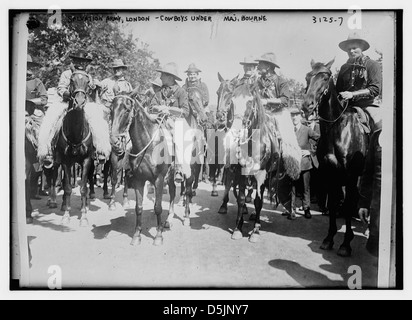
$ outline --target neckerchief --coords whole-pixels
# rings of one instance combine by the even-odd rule
[[[178,87],[177,85],[172,85],[174,86],[163,86],[161,90],[162,100],[164,100],[166,106],[173,106],[176,100],[177,100],[174,95]]]

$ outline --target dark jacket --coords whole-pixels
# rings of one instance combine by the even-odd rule
[[[299,129],[295,132],[297,139],[299,145],[302,150],[307,150],[312,151],[312,146],[310,140],[317,141],[321,135],[310,128],[302,124]],[[311,152],[311,156],[302,157],[301,162],[301,171],[311,170],[313,166],[318,167],[319,165],[316,155]]]
[[[186,81],[182,88],[187,91],[188,91],[188,88],[195,87],[199,89],[202,94],[203,105],[206,107],[209,103],[209,93],[207,85],[200,80],[200,79],[195,83],[189,83],[187,79],[186,80]]]
[[[373,104],[375,98],[380,94],[382,85],[382,73],[380,64],[366,56],[363,56],[355,61],[351,58],[342,66],[339,72],[336,85],[337,93],[347,91],[353,92],[364,89],[369,89],[369,94],[355,97],[350,100],[350,105],[353,105],[362,107],[366,107]]]
[[[281,100],[281,107],[289,107],[289,100],[290,96],[289,85],[285,79],[278,75],[274,74],[267,78],[258,77],[258,85],[262,98],[267,99],[273,98],[277,98]]]
[[[171,107],[176,107],[182,109],[182,117],[188,120],[189,115],[190,111],[188,103],[188,99],[187,92],[181,87],[177,84],[170,87],[163,87],[160,91],[156,93],[156,99],[152,99],[152,106],[161,104]]]

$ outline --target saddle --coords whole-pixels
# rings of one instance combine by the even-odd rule
[[[359,121],[358,124],[360,128],[361,132],[365,133],[366,134],[370,134],[371,130],[369,122],[370,118],[369,114],[362,109],[361,107],[353,106],[353,108],[356,112],[357,117]]]

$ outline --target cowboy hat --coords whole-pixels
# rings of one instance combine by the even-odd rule
[[[197,73],[201,72],[201,70],[197,68],[195,64],[193,63],[191,64],[190,64],[188,68],[185,72],[186,73]]]
[[[178,73],[178,68],[176,63],[172,62],[171,62],[164,65],[163,68],[156,69],[156,71],[163,73],[169,74],[175,77],[178,81],[182,81],[182,79],[177,75]]]
[[[92,61],[92,59],[88,57],[88,55],[86,51],[82,50],[78,50],[76,53],[72,54],[69,55],[70,58],[78,60],[88,61],[88,62]]]
[[[261,56],[260,58],[254,60],[259,62],[261,61],[269,63],[273,65],[278,68],[280,68],[278,64],[277,63],[276,55],[275,54],[270,52],[271,53],[266,53]]]
[[[42,66],[38,63],[33,61],[31,56],[29,55],[27,55],[27,65],[29,68],[32,67],[37,67]]]
[[[156,79],[150,81],[151,84],[158,87],[162,87],[162,85],[163,85],[161,80],[158,76]]]
[[[370,46],[368,42],[360,37],[357,32],[351,32],[346,40],[339,43],[339,47],[344,51],[346,52],[349,50],[350,46],[356,45],[358,47],[362,49],[362,51],[366,51]]]
[[[254,56],[248,56],[246,57],[245,57],[243,62],[240,62],[241,65],[256,65],[259,63],[252,57]]]
[[[128,68],[128,65],[124,65],[122,60],[120,59],[114,59],[114,60],[111,66],[113,68]]]

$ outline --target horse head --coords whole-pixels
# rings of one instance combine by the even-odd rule
[[[204,109],[202,95],[198,88],[193,87],[188,89],[188,97],[190,106],[195,117],[198,123],[201,125],[205,124],[208,120],[208,117]]]
[[[333,81],[332,76],[331,67],[334,62],[334,59],[326,64],[315,62],[312,58],[311,62],[311,66],[312,70],[306,74],[306,80],[307,84],[306,91],[302,105],[302,109],[305,113],[306,118],[314,112],[317,108],[324,97],[328,97],[330,94],[329,89],[329,85],[330,81]]]
[[[71,100],[71,105],[74,110],[78,109],[82,109],[87,101],[87,95],[88,87],[90,82],[90,78],[88,74],[81,70],[76,70],[71,76],[69,89]]]
[[[113,150],[115,153],[120,154],[123,152],[122,147],[125,146],[125,142],[126,136],[129,130],[133,119],[137,113],[136,107],[137,101],[125,95],[121,95],[115,97],[112,102],[111,107],[111,129],[110,138]]]
[[[216,118],[217,122],[221,123],[225,123],[227,127],[231,127],[232,123],[230,122],[232,114],[231,114],[233,109],[232,98],[233,92],[235,88],[238,83],[238,77],[236,77],[231,80],[224,80],[222,76],[218,72],[218,78],[220,82],[220,85],[217,91],[218,100],[217,107]]]

